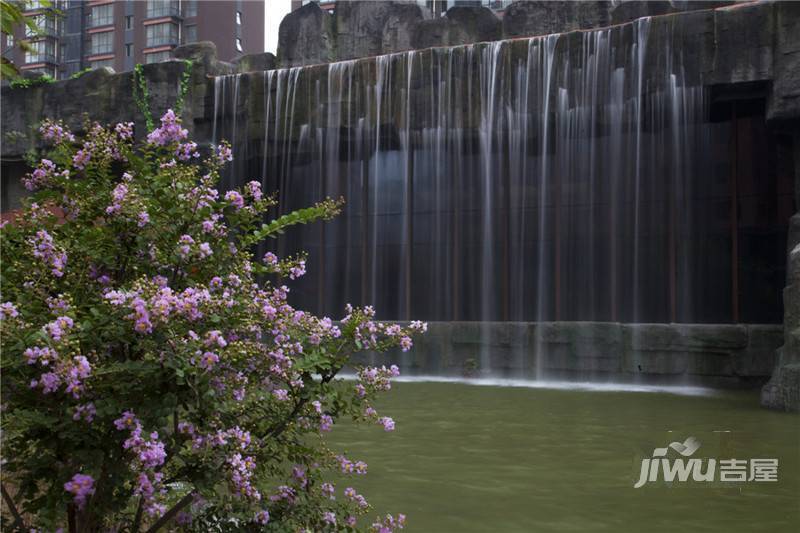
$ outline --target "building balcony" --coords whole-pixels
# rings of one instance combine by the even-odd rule
[[[109,55],[113,56],[114,52],[113,47],[109,48],[110,47],[90,47],[87,53],[91,56]]]
[[[56,58],[55,54],[49,53],[38,53],[34,55],[25,55],[25,62],[22,66],[23,68],[27,65],[50,64],[56,64]]]
[[[114,21],[113,16],[109,17],[90,17],[88,25],[89,28],[101,27],[104,26],[113,25]]]
[[[180,4],[175,1],[160,1],[156,2],[148,1],[147,4],[145,19],[170,17],[175,18],[181,18],[181,13]]]
[[[26,38],[31,39],[46,37],[54,37],[58,36],[58,30],[55,19],[48,15],[42,14],[29,16],[37,29],[34,30],[26,26],[25,29],[25,34]]]

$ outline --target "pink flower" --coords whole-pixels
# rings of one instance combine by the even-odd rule
[[[256,522],[262,525],[266,525],[269,522],[270,518],[269,512],[266,510],[262,510],[258,512],[257,512],[254,519]]]
[[[168,109],[166,113],[161,118],[161,126],[148,134],[147,139],[148,144],[159,146],[166,146],[184,140],[188,135],[188,130],[181,127],[181,120],[176,115],[172,109]]]
[[[216,154],[217,162],[221,165],[228,162],[232,161],[233,157],[232,151],[230,145],[224,142],[218,146],[216,150]]]
[[[239,192],[235,191],[229,191],[224,195],[225,200],[229,202],[238,210],[244,207],[244,199]]]
[[[0,320],[4,320],[8,318],[15,318],[19,315],[17,307],[11,302],[5,302],[0,305]]]
[[[249,193],[252,197],[254,201],[258,201],[262,199],[263,195],[261,188],[261,184],[256,181],[251,181],[246,184],[246,188]]]
[[[61,121],[55,122],[47,118],[42,124],[39,131],[43,139],[54,144],[60,144],[64,142],[74,142],[75,138],[73,134],[66,129]]]
[[[393,431],[395,428],[395,424],[392,418],[388,417],[381,417],[378,422],[382,425],[383,425],[385,431]]]
[[[74,494],[74,500],[79,509],[83,509],[85,505],[87,498],[95,493],[94,480],[91,476],[82,474],[75,474],[70,481],[64,484],[64,489],[68,492]]]

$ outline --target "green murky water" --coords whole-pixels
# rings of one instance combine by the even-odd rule
[[[586,391],[474,386],[454,383],[398,383],[377,406],[379,413],[395,418],[398,427],[392,434],[371,426],[337,426],[332,435],[337,445],[369,464],[369,474],[351,481],[375,507],[375,511],[407,513],[409,532],[563,531],[768,532],[800,531],[800,416],[761,410],[756,392],[724,392],[709,396],[684,396],[661,393]],[[668,485],[662,479],[635,490],[642,458],[651,456],[653,448],[694,436],[703,444],[693,457],[726,459],[778,458],[778,482],[720,483],[678,482]]]

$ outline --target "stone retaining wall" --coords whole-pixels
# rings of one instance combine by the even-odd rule
[[[517,322],[436,322],[429,324],[429,332],[417,339],[413,349],[406,353],[396,351],[388,355],[370,354],[360,357],[358,364],[401,364],[405,374],[456,376],[489,375],[528,378],[538,377],[632,381],[637,380],[668,383],[698,383],[726,386],[756,386],[764,383],[772,373],[775,362],[775,351],[783,342],[782,326],[767,325],[633,324],[586,322],[521,323]]]

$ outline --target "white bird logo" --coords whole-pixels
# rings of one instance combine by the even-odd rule
[[[685,457],[690,456],[699,448],[701,444],[694,436],[690,436],[682,443],[676,441],[671,443],[665,448],[658,448],[654,449],[653,456],[658,457],[666,456],[669,448],[671,448]]]

